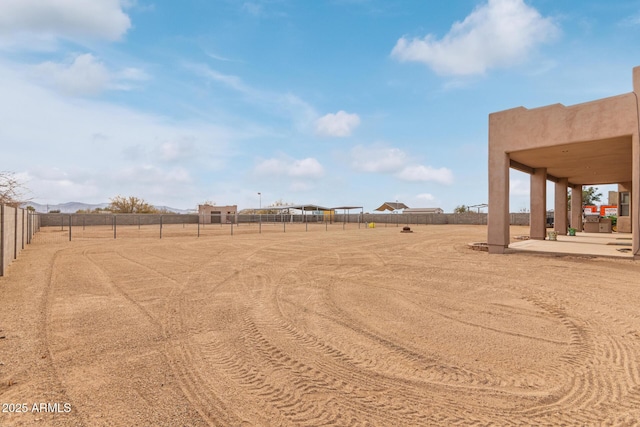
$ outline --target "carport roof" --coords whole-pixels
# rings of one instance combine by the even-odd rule
[[[267,209],[280,210],[293,209],[305,211],[328,211],[332,209],[318,205],[310,204],[302,204],[300,205],[275,206],[264,208]]]

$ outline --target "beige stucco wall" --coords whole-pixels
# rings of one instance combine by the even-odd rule
[[[17,208],[4,205],[0,205],[0,276],[4,275],[8,267],[30,241],[33,234],[37,229],[37,216],[29,216],[25,209]],[[31,224],[27,223],[30,219]]]
[[[491,151],[507,153],[520,150],[578,142],[596,140],[637,133],[637,122],[636,99],[633,93],[631,93],[567,107],[560,104],[556,104],[534,109],[528,109],[521,107],[490,114],[489,119]]]
[[[225,223],[236,222],[235,218],[237,214],[237,205],[218,206],[216,205],[198,205],[198,211],[200,218],[202,224],[212,224],[212,213],[216,212],[220,212],[221,217],[220,219],[221,223]]]

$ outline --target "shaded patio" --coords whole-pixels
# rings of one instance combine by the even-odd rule
[[[489,114],[489,186],[488,251],[493,254],[505,253],[511,247],[509,231],[509,171],[513,169],[530,174],[530,236],[532,240],[544,241],[546,236],[547,196],[547,181],[554,182],[553,209],[555,213],[554,227],[559,236],[566,235],[569,226],[582,232],[583,222],[582,186],[617,184],[619,193],[625,195],[625,210],[618,201],[618,232],[625,232],[631,239],[631,249],[636,259],[640,259],[640,160],[640,110],[638,99],[640,92],[640,67],[635,67],[632,72],[633,92],[570,106],[555,104],[532,109],[520,107]],[[572,195],[570,206],[567,198],[569,189]],[[525,243],[526,247],[536,246],[535,243]],[[572,216],[564,215],[570,211]],[[562,243],[563,238],[554,245]]]
[[[632,238],[630,234],[607,233],[593,233],[577,232],[576,236],[558,235],[556,241],[531,239],[514,242],[508,245],[507,252],[522,252],[537,253],[553,255],[565,255],[590,256],[620,258],[632,260],[634,258],[632,252]]]

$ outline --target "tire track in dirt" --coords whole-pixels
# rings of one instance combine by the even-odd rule
[[[221,382],[209,382],[206,378],[219,378],[218,374],[207,367],[205,361],[217,360],[217,355],[221,348],[217,346],[196,346],[189,340],[185,340],[177,347],[181,352],[181,356],[184,360],[186,366],[192,366],[191,374],[193,382],[213,391],[217,395],[225,394],[230,401],[243,408],[243,414],[241,418],[236,418],[235,423],[232,419],[231,424],[250,423],[242,420],[248,416],[260,417],[257,411],[251,408],[255,404],[234,396],[233,386],[229,384],[222,385]],[[197,274],[193,274],[181,287],[180,292],[173,295],[171,299],[173,303],[172,308],[168,313],[168,319],[169,329],[178,334],[186,334],[185,315],[188,311],[189,305],[185,298],[183,292],[191,282],[198,283],[207,283],[208,268],[214,264],[210,262],[201,266],[198,270]],[[277,242],[266,245],[260,249],[244,254],[241,259],[236,259],[233,273],[226,276],[224,280],[207,287],[207,293],[214,297],[238,285],[240,275],[248,263],[247,260],[251,259],[260,251],[268,251],[282,243]],[[269,401],[270,405],[262,410],[274,407],[274,401]],[[255,349],[251,348],[246,350],[250,354],[255,353]],[[243,352],[238,352],[234,354],[237,359]],[[281,389],[278,396],[283,397],[283,393]]]
[[[593,332],[593,327],[585,322],[569,316],[565,309],[552,302],[544,300],[538,296],[527,296],[528,300],[551,313],[563,323],[571,333],[570,347],[557,363],[548,368],[560,379],[560,383],[569,385],[553,395],[545,405],[530,408],[522,412],[535,417],[549,416],[561,423],[571,421],[575,421],[587,423],[591,420],[602,418],[602,403],[618,399],[622,396],[615,393],[617,380],[612,377],[607,369],[602,369],[603,358],[599,356],[608,354],[614,358],[621,356],[617,353],[616,346],[610,341],[597,340]]]
[[[407,360],[412,362],[421,358],[421,355],[396,344],[388,339],[379,336],[375,333],[366,329],[355,319],[350,317],[333,303],[333,311],[330,317],[335,322],[336,318],[347,319],[338,322],[343,326],[353,329],[357,333],[365,336],[390,348],[395,352],[404,355]],[[471,387],[480,384],[491,386],[495,386],[502,382],[498,379],[494,379],[493,381],[489,378],[475,378],[468,372],[462,372],[458,369],[450,372],[449,378],[439,378],[439,380],[449,385],[454,385],[454,383],[460,383],[465,384]],[[504,416],[511,417],[511,415],[506,412]],[[553,341],[554,345],[560,342]],[[334,313],[341,313],[337,315]],[[454,382],[451,381],[455,378]]]
[[[278,347],[273,346],[270,342],[260,331],[253,319],[256,315],[263,320],[262,311],[264,307],[261,299],[256,297],[256,288],[263,288],[260,293],[270,292],[263,289],[272,285],[273,277],[269,272],[269,268],[260,266],[259,273],[254,274],[249,267],[243,269],[237,283],[250,298],[245,304],[242,325],[239,338],[246,350],[236,349],[233,354],[219,358],[218,363],[227,376],[239,382],[245,393],[254,396],[254,400],[260,401],[262,406],[278,423],[285,421],[307,425],[319,425],[336,422],[339,412],[329,415],[326,408],[332,406],[331,400],[321,407],[316,403],[303,400],[302,396],[311,393],[335,394],[336,388],[330,385],[328,377],[313,369]],[[242,362],[236,355],[252,354],[253,359],[250,364]],[[289,380],[273,381],[285,375]],[[281,250],[272,246],[266,252]],[[260,257],[254,253],[251,258],[255,260]],[[299,389],[304,383],[308,386]],[[223,350],[217,348],[218,353]]]
[[[597,409],[613,395],[613,401],[617,400],[616,383],[611,376],[601,372],[595,374],[590,371],[580,371],[586,360],[594,360],[594,346],[589,344],[593,339],[592,329],[590,325],[575,319],[570,318],[556,306],[544,305],[541,301],[537,301],[540,308],[557,320],[569,331],[570,339],[568,343],[555,340],[540,339],[555,344],[564,344],[568,346],[568,350],[558,362],[556,368],[556,372],[561,379],[554,382],[562,384],[559,389],[548,389],[549,397],[543,398],[548,402],[555,402],[556,406],[549,411],[550,403],[543,405],[547,410],[539,410],[538,415],[567,422],[569,420],[586,422],[603,417]],[[355,260],[356,267],[351,266],[350,277],[360,274],[367,269],[362,256],[357,256]],[[609,346],[615,354],[614,360],[623,361],[628,353],[623,346],[613,343]],[[563,412],[565,416],[557,418],[551,413],[555,410]],[[505,417],[513,417],[517,412],[505,412]],[[505,332],[500,329],[495,332]],[[534,404],[532,411],[536,411]],[[361,263],[363,268],[358,268]],[[536,337],[524,336],[535,339]],[[350,320],[347,324],[353,324]],[[392,346],[392,350],[398,350]],[[536,301],[530,300],[534,304]]]
[[[55,275],[58,270],[57,267],[63,253],[64,255],[71,250],[60,249],[55,252],[52,261],[51,266],[47,272],[46,284],[42,301],[42,306],[41,311],[44,321],[41,322],[42,332],[38,335],[43,337],[43,345],[46,352],[45,362],[51,373],[56,384],[56,390],[62,390],[63,396],[58,397],[60,400],[70,404],[74,411],[72,416],[81,420],[78,424],[75,420],[70,424],[79,425],[89,425],[87,412],[75,402],[73,398],[66,392],[63,381],[58,368],[56,357],[56,351],[52,349],[52,311],[55,283]]]
[[[140,257],[124,249],[118,256],[135,259],[139,265],[113,257],[109,269],[120,268],[144,279],[139,285],[161,293],[162,307],[150,302],[123,276],[110,276],[131,308],[146,310],[145,319],[155,319],[163,333],[167,363],[194,408],[209,405],[225,413],[199,413],[211,425],[360,425],[632,425],[640,414],[638,318],[628,304],[620,313],[603,303],[603,313],[582,314],[580,296],[550,284],[556,276],[548,271],[530,272],[525,259],[510,258],[511,270],[492,275],[501,282],[500,291],[511,292],[506,303],[519,298],[540,310],[529,310],[525,304],[510,306],[497,300],[495,307],[522,319],[558,326],[549,337],[537,333],[515,333],[506,327],[483,324],[483,317],[462,315],[465,309],[475,310],[472,286],[491,287],[491,272],[478,261],[474,271],[456,272],[455,262],[469,259],[450,242],[432,246],[446,252],[441,262],[429,264],[420,274],[443,278],[451,276],[462,297],[452,304],[446,298],[458,298],[454,290],[416,287],[370,286],[380,300],[387,293],[399,307],[411,307],[413,317],[421,312],[456,324],[455,329],[474,328],[504,337],[504,341],[525,340],[567,347],[561,358],[546,357],[550,364],[543,373],[523,365],[523,372],[510,376],[500,369],[460,362],[429,351],[429,344],[412,341],[411,334],[395,334],[402,322],[389,326],[371,321],[371,314],[355,310],[370,299],[352,299],[367,293],[361,290],[349,294],[338,290],[392,278],[394,274],[436,254],[420,252],[430,244],[412,241],[410,254],[402,254],[400,239],[385,247],[358,236],[353,247],[340,248],[341,238],[314,251],[312,238],[297,236],[293,241],[279,237],[265,238],[258,249],[237,239],[225,243],[226,252],[211,244],[208,255],[192,250],[201,244],[181,243],[174,263],[169,249],[145,246]],[[563,260],[551,260],[551,266],[568,264]],[[485,307],[495,303],[483,296]],[[473,261],[485,258],[473,252]],[[149,284],[156,280],[166,288]],[[453,249],[454,260],[446,258]]]
[[[322,355],[323,367],[323,372],[329,371],[333,376],[338,377],[342,375],[353,385],[354,380],[358,377],[362,377],[362,383],[371,383],[373,376],[380,377],[375,379],[383,389],[388,391],[394,388],[394,393],[398,395],[397,391],[406,388],[407,384],[403,382],[402,386],[398,387],[398,379],[386,376],[374,375],[370,372],[363,372],[359,369],[354,370],[354,364],[350,360],[348,365],[349,369],[344,373],[336,372],[341,370],[335,367],[328,369],[329,361],[337,358],[339,363],[339,367],[344,370],[345,360],[350,359],[347,355],[334,348],[322,343],[316,338],[309,338],[309,336],[295,330],[295,326],[290,323],[284,322],[278,327],[274,328],[274,324],[278,323],[277,319],[266,319],[265,324],[260,326],[268,328],[268,333],[261,334],[264,340],[264,336],[269,336],[271,340],[284,331],[289,333],[296,340],[300,341],[312,350],[324,349],[327,353]],[[405,414],[414,414],[418,412],[411,410],[407,410],[406,403],[402,405],[383,405],[387,417],[386,422],[390,421],[389,417],[396,411],[400,411],[401,417],[396,420],[400,423],[410,421]],[[288,281],[294,283],[306,282],[307,278],[301,278],[298,273],[294,279]],[[285,318],[280,307],[280,318]],[[271,304],[275,307],[279,301],[276,301]],[[423,398],[414,398],[414,401],[419,401]],[[354,390],[349,393],[354,396]],[[366,393],[371,395],[371,390]],[[272,295],[278,295],[277,291]],[[263,341],[262,345],[267,345]]]
[[[551,291],[524,287],[509,287],[515,290],[525,291],[526,298],[534,303],[546,308],[571,331],[570,349],[558,363],[551,364],[547,369],[560,379],[559,385],[544,401],[544,405],[532,406],[527,413],[550,418],[556,423],[570,423],[580,419],[586,425],[605,418],[613,404],[620,407],[634,408],[634,403],[630,403],[633,387],[638,384],[638,367],[639,343],[635,329],[627,322],[620,320],[619,315],[629,319],[637,317],[636,313],[631,314],[598,299],[596,304],[610,309],[603,312],[598,311],[587,321],[569,314],[564,306],[572,303],[572,313],[590,313],[589,309],[579,307],[591,298],[590,293],[585,293],[582,289],[566,291],[566,297],[559,296],[565,291],[559,287]],[[553,259],[551,267],[568,268],[567,262],[584,264],[584,260],[566,259],[561,262]],[[591,262],[584,275],[592,280]],[[541,283],[554,279],[548,277],[540,277]],[[539,271],[544,275],[548,275],[548,271]],[[617,313],[615,317],[607,313]]]
[[[112,255],[118,258],[111,260],[113,264],[111,268],[105,267],[109,260],[102,255],[100,264],[90,259],[99,269],[105,269],[105,275],[114,290],[139,310],[157,326],[165,341],[164,352],[166,362],[179,382],[180,387],[188,400],[207,423],[212,426],[223,426],[233,424],[239,425],[240,422],[218,397],[208,392],[209,388],[195,366],[191,366],[193,361],[190,348],[181,337],[184,333],[184,328],[178,315],[181,303],[181,292],[192,274],[198,274],[193,271],[181,282],[170,275],[148,266],[138,259],[131,259],[113,251]],[[143,276],[148,280],[164,280],[169,282],[170,290],[165,299],[165,310],[160,315],[152,313],[128,294],[118,282],[118,277],[123,274],[131,275],[131,267],[123,268],[123,261],[144,271],[134,276],[138,279]]]
[[[351,407],[350,411],[354,415],[349,419],[353,421],[358,417],[371,418],[370,411],[357,404],[344,404],[354,400],[354,394],[364,398],[372,393],[370,387],[365,391],[358,391],[353,384],[353,369],[338,376],[326,366],[331,364],[330,357],[341,357],[336,349],[327,349],[329,356],[320,353],[321,370],[311,367],[318,364],[318,354],[310,360],[305,355],[309,350],[291,351],[291,333],[299,340],[300,334],[295,332],[291,323],[280,322],[270,309],[274,309],[273,295],[278,293],[276,289],[266,293],[271,295],[271,301],[253,298],[247,305],[249,315],[244,317],[241,337],[247,348],[251,348],[253,357],[259,357],[250,364],[244,364],[230,354],[219,361],[225,368],[231,378],[248,380],[244,385],[248,393],[263,401],[263,405],[281,410],[278,414],[271,414],[275,419],[308,425],[320,425],[326,422],[334,422],[345,414],[345,409]],[[377,423],[389,422],[397,408],[382,404],[386,416],[377,419]],[[322,405],[312,404],[302,397],[310,394],[317,396],[328,396]],[[246,269],[241,273],[247,277],[239,281],[245,284],[253,278],[263,281],[264,269],[260,269],[261,274],[254,276]],[[304,343],[311,346],[316,354],[327,348],[316,341],[303,339]],[[256,378],[255,366],[267,366],[274,371]],[[336,405],[343,409],[329,415],[326,408]],[[409,418],[407,414],[416,416],[416,411],[406,411],[401,414],[406,422]],[[272,381],[274,377],[285,377],[289,379],[278,382]],[[370,382],[370,377],[364,377],[364,383]],[[236,351],[232,354],[246,354],[241,351]],[[334,401],[337,394],[339,403]],[[382,387],[377,393],[384,392]],[[301,345],[294,342],[296,348]]]

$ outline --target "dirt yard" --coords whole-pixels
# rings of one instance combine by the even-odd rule
[[[639,425],[640,417],[640,261],[514,254],[498,256],[468,249],[466,243],[486,240],[485,226],[419,226],[405,234],[395,227],[324,232],[293,232],[196,237],[51,240],[42,232],[0,280],[0,426],[297,426],[604,425]],[[526,228],[514,228],[511,235],[526,234]]]

